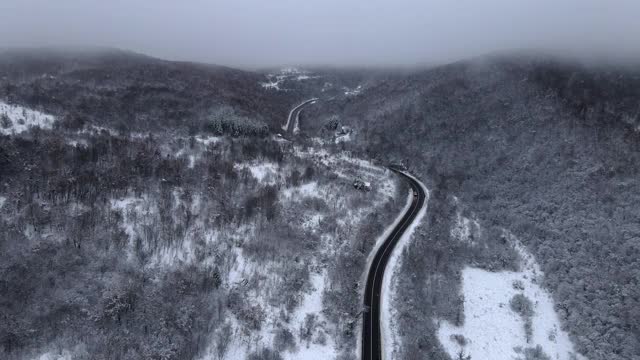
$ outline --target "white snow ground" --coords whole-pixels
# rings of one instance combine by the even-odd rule
[[[71,349],[59,349],[51,350],[31,358],[33,360],[71,360],[79,358],[85,358],[89,357],[86,347],[82,344],[76,346]]]
[[[476,219],[470,219],[461,215],[460,211],[456,215],[456,222],[454,226],[452,226],[450,233],[452,238],[464,243],[466,243],[472,246],[476,246],[477,244],[476,237],[480,237],[482,233],[482,229],[479,223]]]
[[[306,315],[315,315],[319,317],[318,322],[322,323],[325,321],[322,315],[323,306],[322,305],[322,293],[325,287],[325,278],[326,274],[311,274],[312,291],[304,295],[304,298],[301,305],[297,308],[292,317],[293,328],[301,328],[305,321]],[[323,333],[326,341],[324,345],[317,339],[320,334],[316,334],[316,339],[306,343],[299,343],[297,353],[285,352],[282,358],[293,360],[317,360],[334,359],[337,355],[331,337]]]
[[[251,174],[257,181],[262,183],[271,185],[276,183],[280,178],[281,173],[278,164],[269,162],[252,162],[250,163],[239,163],[234,165],[234,169],[239,170],[248,169]]]
[[[462,286],[465,318],[463,327],[456,327],[446,321],[439,321],[438,337],[449,355],[454,359],[461,353],[474,359],[511,360],[525,357],[522,352],[524,348],[534,348],[539,344],[547,355],[556,360],[570,360],[575,351],[567,333],[561,329],[560,321],[554,310],[553,301],[547,292],[538,285],[538,280],[543,275],[533,256],[510,234],[508,237],[522,258],[522,271],[516,272],[507,271],[491,272],[479,268],[467,267],[462,271]],[[523,321],[520,315],[513,311],[510,306],[510,301],[515,294],[523,294],[534,303],[534,314],[532,319],[533,333],[531,341],[527,342]],[[455,334],[466,337],[467,344],[462,346],[452,338]],[[525,286],[523,290],[513,285],[516,280]],[[577,355],[578,360],[585,358]]]
[[[39,127],[45,129],[51,129],[56,119],[55,117],[38,111],[29,109],[18,105],[10,105],[0,101],[0,133],[7,135],[22,133],[28,130],[32,127]]]
[[[343,88],[345,97],[346,96],[355,96],[359,95],[362,91],[362,85],[358,85],[356,88],[352,89],[345,87]]]

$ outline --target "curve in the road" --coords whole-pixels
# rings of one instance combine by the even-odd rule
[[[317,98],[313,98],[303,102],[292,109],[289,114],[286,124],[282,127],[286,132],[288,134],[292,135],[299,127],[299,117],[300,113],[305,107],[314,103],[319,100]]]
[[[395,246],[399,241],[407,229],[413,222],[424,205],[426,197],[426,195],[422,187],[415,178],[399,170],[391,169],[400,175],[410,184],[413,193],[412,202],[409,208],[388,237],[378,249],[371,264],[367,277],[364,300],[364,305],[366,310],[363,314],[363,320],[361,349],[362,353],[361,360],[381,360],[383,355],[380,318],[381,306],[381,295],[384,275],[387,264]]]

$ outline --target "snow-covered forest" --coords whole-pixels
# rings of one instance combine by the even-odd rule
[[[166,61],[118,50],[83,53],[15,50],[0,53],[0,282],[0,357],[4,359],[359,359],[362,331],[364,283],[374,254],[416,195],[388,166],[402,167],[425,183],[426,203],[393,255],[384,280],[383,322],[386,354],[392,359],[636,359],[640,354],[640,246],[637,226],[639,73],[631,68],[593,67],[556,59],[501,55],[430,68],[401,71],[320,68],[247,71],[200,64]],[[314,98],[296,117],[295,132],[282,132],[292,108]]]

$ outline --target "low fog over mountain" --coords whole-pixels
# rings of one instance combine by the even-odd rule
[[[556,53],[608,59],[640,56],[638,48],[640,3],[633,0],[618,0],[611,3],[597,0],[527,1],[494,0],[476,1],[417,0],[385,1],[340,0],[310,1],[277,0],[268,2],[257,0],[224,1],[195,0],[187,4],[166,0],[152,1],[144,0],[122,1],[70,0],[62,2],[43,0],[5,0],[0,6],[0,46],[34,46],[95,45],[124,48],[170,59],[208,62],[238,67],[297,65],[406,65],[442,63],[501,50],[522,49],[550,50]]]
[[[281,360],[285,359],[640,360],[640,67],[636,2],[559,1],[311,1],[193,1],[188,4],[166,1],[7,1],[0,4],[0,277],[0,359],[217,359]]]

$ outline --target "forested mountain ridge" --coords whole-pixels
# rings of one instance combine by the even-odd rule
[[[181,131],[194,133],[202,128],[204,121],[211,111],[221,107],[232,107],[239,115],[257,120],[274,129],[288,112],[289,108],[303,95],[296,93],[269,92],[259,85],[267,79],[263,74],[204,64],[166,61],[116,49],[76,49],[69,51],[56,49],[18,50],[0,51],[0,98],[57,115],[69,119],[70,126],[80,127],[85,123],[128,131],[137,131],[154,129],[177,129]]]
[[[460,332],[465,322],[467,278],[525,274],[529,280],[506,284],[521,296],[497,306],[520,316],[529,327],[537,305],[521,295],[540,286],[551,294],[563,328],[541,335],[552,343],[567,333],[577,352],[589,359],[634,359],[640,355],[640,205],[640,67],[593,65],[535,55],[490,56],[427,69],[389,71],[319,69],[251,72],[210,65],[165,61],[127,52],[110,50],[11,50],[0,52],[0,248],[4,256],[0,266],[0,349],[9,360],[30,357],[104,358],[291,359],[319,354],[341,359],[355,358],[361,306],[359,283],[375,241],[401,209],[407,190],[381,165],[403,163],[427,184],[430,192],[427,216],[402,255],[391,298],[399,337],[398,359],[450,359],[444,344],[468,345]],[[293,142],[277,136],[292,107],[311,97],[320,99],[300,113],[300,133]],[[511,350],[521,359],[545,359],[545,352],[526,337],[526,346]],[[536,259],[544,276],[532,276],[521,267],[527,250]],[[453,332],[451,338],[441,339],[443,327]]]
[[[458,197],[465,211],[472,212],[494,235],[506,228],[519,237],[538,259],[545,274],[544,284],[552,293],[559,313],[579,352],[591,359],[632,359],[640,355],[640,285],[640,231],[638,227],[640,183],[640,134],[638,130],[640,94],[640,73],[637,66],[586,65],[571,61],[539,56],[501,55],[480,58],[426,70],[384,81],[368,88],[360,96],[318,106],[316,116],[320,124],[333,114],[342,123],[353,127],[356,141],[374,158],[404,161],[424,179],[430,179],[430,188],[441,194],[430,208],[431,216],[422,241],[415,241],[415,250],[405,253],[407,263],[420,264],[419,259],[451,252],[453,239],[446,229],[455,224],[454,195]],[[435,336],[414,336],[413,332],[404,337],[405,358],[413,358],[427,349],[436,357],[443,356]],[[440,314],[438,299],[433,303],[421,303],[400,315],[406,328],[413,328],[426,320],[415,320],[417,310],[431,318]],[[408,294],[431,294],[424,284],[405,283],[398,294],[401,302],[414,298]],[[428,271],[443,272],[460,281],[454,269],[463,269],[454,259]],[[434,221],[449,225],[435,233]],[[424,333],[433,334],[435,330],[428,326]],[[422,270],[404,268],[414,273]]]
[[[358,282],[365,269],[367,257],[384,225],[390,223],[404,204],[406,189],[389,170],[330,142],[302,137],[294,142],[277,136],[291,108],[315,88],[295,79],[298,90],[265,89],[266,75],[206,65],[169,62],[117,51],[93,52],[16,52],[1,54],[0,119],[0,307],[0,357],[8,359],[294,359],[322,354],[347,358],[355,356],[358,317],[361,311]],[[367,184],[366,189],[356,187],[353,182]]]

